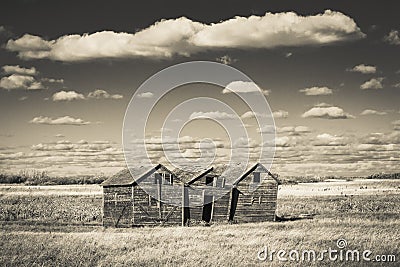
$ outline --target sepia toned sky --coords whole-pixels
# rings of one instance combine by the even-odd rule
[[[125,166],[122,144],[122,126],[127,105],[137,89],[146,79],[165,68],[180,63],[197,60],[218,62],[229,65],[245,73],[262,89],[274,115],[276,127],[276,150],[272,170],[282,175],[367,175],[372,173],[400,171],[400,104],[400,25],[398,17],[399,4],[394,1],[275,1],[146,1],[139,4],[132,1],[73,1],[7,0],[1,2],[0,32],[0,171],[12,173],[27,169],[45,170],[55,175],[114,173]],[[170,94],[165,107],[161,104],[149,129],[149,143],[158,144],[156,131],[160,124],[157,114],[164,116],[180,102],[191,97],[206,95],[226,100],[233,108],[245,113],[232,95],[223,93],[224,88],[195,85]],[[186,142],[181,148],[184,154],[194,158],[199,152],[198,138],[209,137],[223,143],[225,134],[217,125],[210,129],[205,121],[187,127],[182,133]],[[226,120],[230,119],[226,111],[211,105],[199,111]],[[256,150],[262,145],[258,142],[248,142],[245,147]],[[231,148],[240,153],[240,140],[234,140]],[[159,147],[154,147],[154,159],[160,158]],[[143,101],[151,99],[152,94],[142,94]],[[226,144],[216,145],[227,149]]]

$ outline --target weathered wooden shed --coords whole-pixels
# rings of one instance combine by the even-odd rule
[[[229,174],[229,181],[234,181],[232,185],[227,182],[228,178],[222,175],[222,169],[215,169],[211,167],[199,173],[180,171],[172,172],[161,164],[149,169],[142,167],[129,170],[125,169],[102,183],[103,189],[103,226],[126,227],[145,225],[187,225],[203,221],[207,223],[220,222],[234,222],[238,223],[249,222],[274,221],[275,217],[278,187],[279,181],[262,164],[258,163],[243,173],[233,172]]]
[[[251,222],[274,221],[276,217],[277,194],[279,182],[277,178],[267,169],[261,164],[257,163],[240,176],[233,184],[230,195],[230,207],[228,220],[231,222],[243,223],[244,222]]]
[[[207,223],[227,221],[227,216],[229,208],[229,194],[230,188],[226,183],[225,178],[221,177],[219,171],[218,171],[212,167],[194,176],[186,183],[185,194],[187,203],[190,207],[187,219],[191,222],[196,222],[203,221]]]
[[[103,226],[124,227],[129,227],[137,225],[177,225],[181,224],[182,218],[182,213],[180,208],[182,197],[182,182],[169,170],[164,166],[159,164],[150,169],[143,167],[128,170],[128,169],[123,170],[102,183],[103,189]]]

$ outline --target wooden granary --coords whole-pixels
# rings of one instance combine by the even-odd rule
[[[257,163],[243,173],[233,172],[229,173],[230,178],[223,175],[221,170],[211,167],[199,173],[180,171],[171,171],[164,166],[159,164],[151,168],[142,167],[129,170],[125,169],[102,183],[103,189],[103,226],[124,227],[150,225],[188,225],[200,222],[210,223],[217,222],[234,222],[238,223],[249,222],[274,221],[276,208],[278,187],[279,181],[262,164]]]

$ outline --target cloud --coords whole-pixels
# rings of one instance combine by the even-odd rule
[[[138,93],[137,97],[142,98],[151,98],[155,95],[151,92],[144,92],[139,94]]]
[[[378,77],[380,78],[373,78],[368,81],[367,81],[360,86],[360,88],[364,90],[369,89],[381,89],[383,88],[382,81],[385,79],[382,77]]]
[[[94,91],[89,93],[87,96],[88,98],[103,99],[122,99],[123,97],[122,95],[118,94],[114,94],[112,95],[107,92],[107,91],[99,89],[98,89]]]
[[[243,119],[247,119],[254,118],[257,116],[258,118],[263,117],[268,117],[268,115],[267,114],[263,114],[251,111],[248,111],[241,115],[242,120]]]
[[[18,74],[34,76],[38,74],[38,73],[35,67],[27,68],[21,67],[18,65],[6,65],[2,67],[4,73],[7,74]]]
[[[394,129],[394,130],[399,131],[400,131],[400,120],[397,120],[392,122]]]
[[[388,113],[384,112],[378,111],[370,109],[367,109],[363,111],[359,114],[362,115],[385,115]]]
[[[278,14],[266,13],[263,17],[255,16],[251,16],[247,18],[240,17],[236,17],[216,24],[208,25],[201,31],[196,34],[193,39],[196,44],[200,46],[211,47],[234,47],[241,48],[245,47],[264,48],[270,48],[280,46],[295,46],[323,44],[346,40],[363,38],[365,36],[360,30],[352,19],[339,12],[327,10],[324,13],[312,16],[300,16],[293,12],[277,13]],[[247,34],[249,33],[258,33],[256,34]]]
[[[343,137],[338,136],[334,136],[330,134],[326,133],[321,134],[317,135],[316,139],[317,139],[313,144],[316,146],[336,146],[345,145],[345,143],[343,141]]]
[[[400,132],[398,131],[394,131],[390,133],[371,133],[367,135],[362,137],[360,140],[361,143],[370,144],[377,144],[381,145],[390,144],[400,144]],[[400,121],[398,121],[397,124],[400,125]],[[395,126],[395,122],[391,122],[394,124]]]
[[[267,49],[285,46],[301,46],[327,44],[364,38],[365,36],[351,17],[347,16],[340,12],[328,10],[321,14],[306,16],[301,16],[293,12],[267,13],[263,16],[237,17],[209,25],[193,21],[184,17],[173,19],[164,19],[146,28],[135,33],[104,31],[81,35],[77,34],[65,35],[53,40],[46,40],[38,36],[27,34],[15,40],[9,40],[5,46],[8,50],[17,52],[19,57],[23,59],[32,59],[47,58],[53,60],[72,62],[103,58],[123,58],[142,57],[169,58],[175,55],[191,56],[191,54],[212,49],[231,48],[243,49],[252,48],[262,48]]]
[[[332,107],[333,105],[327,103],[321,102],[323,103],[319,103],[314,106],[316,107]]]
[[[223,56],[215,59],[217,60],[217,61],[226,65],[229,65],[237,61],[237,59],[234,59],[227,55],[225,55]]]
[[[400,83],[397,83],[392,86],[395,88],[400,88]]]
[[[272,125],[265,125],[260,128],[258,128],[256,129],[258,133],[275,133],[275,131],[276,131],[274,126]]]
[[[289,114],[288,111],[282,110],[277,110],[279,111],[275,111],[273,112],[273,116],[275,119],[284,118],[284,119],[288,117]]]
[[[64,80],[62,79],[46,78],[42,78],[41,81],[52,83],[60,83],[60,84],[64,83]]]
[[[121,148],[109,141],[97,141],[91,142],[83,140],[78,142],[73,142],[66,140],[61,140],[56,142],[34,144],[30,147],[30,151],[24,152],[18,152],[12,151],[5,153],[0,153],[0,160],[7,165],[2,165],[2,171],[6,169],[12,172],[13,171],[26,168],[26,167],[44,170],[52,175],[63,175],[67,176],[76,175],[90,175],[104,173],[108,175],[115,173],[125,166],[124,155]]]
[[[91,124],[91,122],[87,121],[85,121],[79,118],[75,118],[68,116],[53,118],[40,116],[34,118],[30,121],[29,122],[34,124],[38,124],[57,125],[74,125],[78,126]]]
[[[209,112],[193,112],[190,116],[189,118],[190,120],[200,118],[209,118],[217,120],[233,119],[237,118],[237,116],[233,114],[226,113],[226,112],[215,111],[211,111]]]
[[[341,108],[333,106],[329,106],[329,107],[326,106],[322,107],[316,106],[307,111],[303,114],[302,115],[303,118],[312,118],[333,119],[346,119],[355,118],[354,116],[347,113]]]
[[[59,91],[61,92],[54,93],[52,97],[53,101],[65,101],[80,100],[84,100],[85,98],[86,97],[82,94],[78,93],[74,91]]]
[[[66,136],[62,134],[56,134],[55,137],[59,138],[63,138]]]
[[[310,96],[327,95],[329,95],[333,93],[333,90],[327,87],[311,87],[309,88],[305,88],[298,91],[301,92],[305,93],[305,95]]]
[[[23,96],[17,99],[20,101],[23,101],[29,98],[27,96]]]
[[[275,146],[280,147],[287,147],[291,145],[290,140],[290,138],[286,136],[282,137],[276,137],[275,140]]]
[[[54,143],[41,143],[31,146],[32,151],[33,150],[40,151],[63,151],[84,152],[88,152],[103,151],[112,147],[111,143],[103,141],[99,142],[93,142],[89,143],[88,141],[82,140],[76,143],[73,143],[67,140],[61,140]]]
[[[242,81],[234,81],[232,82],[231,82],[224,88],[222,92],[223,94],[232,93],[238,93],[236,94],[243,93],[256,93],[261,91],[264,95],[269,95],[270,91],[271,90],[267,90],[259,88],[254,82]]]
[[[400,39],[399,32],[396,30],[391,30],[388,35],[387,34],[384,38],[384,42],[385,41],[390,44],[395,45],[400,45]]]
[[[371,74],[376,73],[377,68],[375,66],[360,64],[355,66],[351,69],[348,69],[348,71],[355,72],[357,72],[365,74]]]
[[[278,127],[277,130],[278,133],[285,133],[291,135],[299,135],[309,133],[311,132],[309,128],[305,126],[285,126],[283,127]]]
[[[41,84],[43,83],[36,81],[34,77],[25,75],[17,74],[12,74],[12,75],[4,77],[0,80],[0,88],[3,88],[9,90],[17,89],[34,90],[42,89],[46,88]]]
[[[291,52],[289,52],[285,54],[285,57],[288,58],[292,56],[294,54]]]

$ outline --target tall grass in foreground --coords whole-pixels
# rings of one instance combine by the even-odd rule
[[[171,266],[254,266],[260,263],[257,257],[257,252],[265,246],[273,250],[312,249],[319,251],[330,248],[336,249],[336,240],[340,238],[346,239],[348,243],[348,249],[371,250],[374,254],[387,254],[400,255],[399,243],[400,229],[400,221],[391,219],[382,220],[350,217],[296,221],[283,223],[266,223],[231,225],[215,225],[211,227],[183,227],[124,229],[98,229],[94,231],[80,233],[20,232],[3,232],[0,238],[0,242],[2,249],[0,256],[0,265],[29,266]],[[359,266],[361,262],[332,262],[326,261],[323,265],[348,266]],[[293,262],[289,265],[321,265],[321,262],[311,263],[307,262],[299,263]],[[279,265],[279,261],[275,260],[272,265]],[[267,261],[263,263],[270,266],[271,262]],[[396,267],[396,262],[391,265]]]

